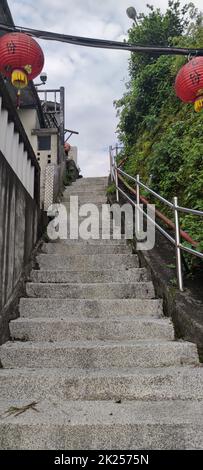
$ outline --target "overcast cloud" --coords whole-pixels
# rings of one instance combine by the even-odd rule
[[[121,97],[125,89],[124,83],[128,80],[128,63],[129,53],[124,51],[113,51],[88,48],[44,41],[40,41],[46,57],[45,70],[48,74],[48,87],[54,87],[65,86],[66,92],[66,127],[79,131],[80,135],[72,138],[70,144],[78,146],[79,154],[79,165],[84,176],[97,176],[107,174],[109,166],[108,147],[116,142],[116,137],[115,133],[117,124],[116,113],[113,107],[113,101]],[[126,14],[127,7],[133,5],[139,12],[144,10],[146,2],[165,9],[167,5],[167,0],[150,0],[143,2],[136,0],[78,0],[8,0],[14,20],[17,25],[69,34],[114,40],[123,40],[131,23]],[[195,5],[200,8],[203,0],[194,0]]]

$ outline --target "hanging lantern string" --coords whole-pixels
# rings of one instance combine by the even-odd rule
[[[141,54],[146,53],[152,54],[167,55],[203,56],[203,49],[194,49],[171,47],[160,47],[137,45],[126,42],[122,42],[107,40],[74,36],[44,31],[27,28],[23,27],[15,26],[14,27],[3,24],[0,24],[0,29],[5,31],[16,32],[21,32],[43,40],[55,41],[82,46],[97,48],[117,50],[124,50]]]

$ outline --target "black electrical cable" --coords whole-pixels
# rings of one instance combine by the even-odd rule
[[[77,45],[89,47],[109,49],[116,50],[124,50],[143,54],[144,53],[163,55],[175,55],[198,56],[203,56],[203,49],[193,49],[183,48],[169,47],[144,46],[132,44],[127,42],[122,42],[82,37],[81,37],[37,30],[34,29],[16,26],[9,26],[4,24],[0,24],[0,29],[4,31],[11,32],[22,32],[37,38],[45,40],[56,41]]]

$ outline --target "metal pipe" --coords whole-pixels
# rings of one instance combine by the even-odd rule
[[[181,244],[181,236],[193,246],[197,246],[199,244],[191,238],[188,234],[180,229],[179,220],[179,212],[183,212],[201,216],[203,215],[203,211],[199,211],[182,207],[178,205],[178,201],[177,197],[173,197],[173,204],[163,198],[145,185],[140,180],[139,175],[135,178],[120,169],[120,166],[127,161],[125,157],[118,167],[116,160],[113,156],[113,150],[116,150],[117,155],[117,146],[113,149],[111,146],[111,153],[113,161],[113,165],[115,174],[116,194],[117,202],[119,199],[119,192],[135,207],[137,207],[136,228],[139,234],[140,228],[140,213],[143,213],[146,218],[151,221],[158,230],[175,246],[176,256],[176,265],[178,285],[180,291],[184,291],[183,284],[182,264],[181,255],[181,250],[185,251],[202,259],[203,259],[203,254],[191,248],[186,247]],[[150,203],[147,199],[140,195],[140,187],[141,187],[147,190],[156,197],[174,210],[174,223],[159,211],[155,210],[157,216],[175,231],[175,240],[160,226],[147,215],[140,206],[140,200],[146,205]],[[131,193],[136,196],[136,203],[119,187],[118,183],[119,179]],[[122,174],[136,183],[136,190],[131,187],[124,179],[121,175]]]
[[[113,176],[113,167],[112,152],[112,146],[110,146],[109,149],[110,165],[110,171],[111,181],[112,183],[114,179]]]
[[[118,188],[119,186],[118,175],[118,171],[116,159],[114,159],[115,176],[116,192],[116,201],[119,202],[119,192]]]
[[[158,210],[156,208],[155,212],[157,217],[165,223],[169,227],[174,230],[176,228],[175,227],[174,223]],[[181,230],[180,229],[180,233],[182,238],[193,246],[197,246],[199,244],[191,238],[185,231]],[[129,191],[136,196],[136,191],[123,179],[121,175],[118,175],[119,178]],[[140,195],[140,201],[146,205],[150,203],[146,198]]]
[[[161,196],[144,184],[139,180],[139,186],[146,190],[151,194],[164,203],[173,209],[173,204]],[[119,168],[118,171],[118,172],[127,177],[136,183],[138,183],[137,182],[136,178],[132,177],[133,176],[129,175],[125,172]]]
[[[55,90],[54,95],[55,109],[55,114],[57,110],[57,95]]]
[[[193,215],[202,216],[203,216],[203,211],[196,210],[183,207],[179,206],[178,205],[177,210],[180,212],[188,213]]]
[[[45,91],[45,112],[47,112],[47,91]]]
[[[139,238],[140,226],[140,213],[139,209],[140,205],[140,189],[139,184],[140,180],[139,173],[136,178],[136,203],[137,207],[136,214],[136,233]]]
[[[182,293],[183,289],[183,285],[182,266],[181,254],[180,241],[180,233],[179,218],[179,214],[177,209],[178,203],[178,198],[176,197],[173,198],[174,204],[174,214],[175,228],[176,254],[176,265],[178,284],[179,289]]]
[[[203,253],[197,252],[199,251],[194,250],[191,248],[185,246],[180,243],[180,246],[181,250],[182,250],[198,257],[201,259],[203,259]]]
[[[56,93],[60,92],[60,89],[46,89],[47,94],[48,93],[52,93],[56,92]],[[37,93],[44,93],[45,90],[41,89],[37,91],[39,92]]]
[[[172,238],[162,227],[158,225],[158,223],[154,221],[151,217],[146,214],[143,209],[139,206],[138,210],[154,225],[160,233],[162,233],[174,246],[175,244],[175,239]],[[120,188],[118,188],[119,192],[135,207],[136,207],[136,203]]]

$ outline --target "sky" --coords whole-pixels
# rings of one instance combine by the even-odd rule
[[[46,41],[39,41],[45,55],[45,65],[44,70],[48,75],[47,88],[54,88],[65,87],[66,97],[66,128],[78,131],[80,136],[71,137],[70,144],[78,146],[78,162],[82,176],[100,176],[107,175],[109,171],[109,157],[108,152],[109,146],[116,144],[116,129],[118,121],[116,117],[116,111],[113,105],[114,100],[121,98],[125,90],[125,84],[128,80],[128,62],[130,53],[126,51],[114,51],[98,49]],[[168,4],[167,0],[151,0],[145,1],[136,0],[115,0],[8,0],[13,18],[16,25],[73,35],[121,41],[127,36],[127,32],[132,23],[126,14],[126,9],[130,6],[134,6],[138,13],[145,10],[146,3],[159,7],[164,11]],[[193,3],[201,9],[202,0],[194,0]]]

